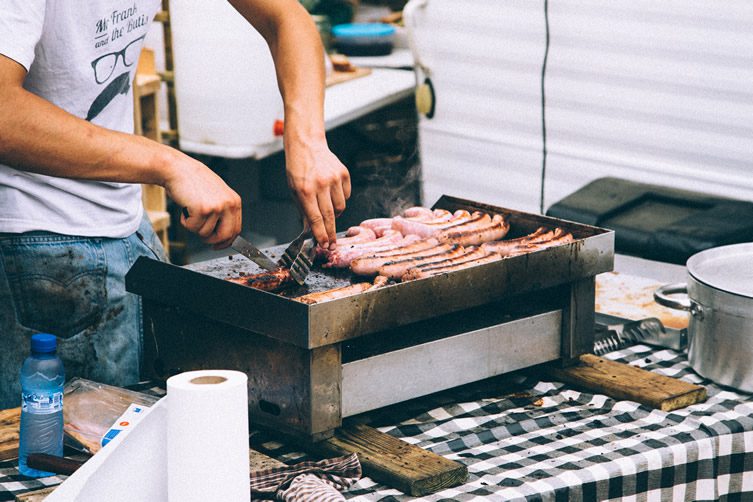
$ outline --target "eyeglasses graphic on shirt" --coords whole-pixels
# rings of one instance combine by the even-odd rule
[[[126,67],[130,67],[138,60],[140,53],[140,46],[139,42],[143,40],[146,35],[142,36],[132,41],[120,51],[110,53],[100,56],[91,63],[94,71],[95,79],[98,84],[103,84],[111,77],[117,65],[118,58],[122,56],[123,62]]]

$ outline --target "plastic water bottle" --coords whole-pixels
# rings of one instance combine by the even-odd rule
[[[22,475],[33,477],[51,476],[55,474],[30,468],[25,464],[29,453],[45,453],[59,456],[63,455],[63,387],[65,378],[63,364],[56,354],[56,337],[49,334],[34,334],[31,339],[31,355],[24,361],[21,371],[22,403],[19,449],[19,470]]]

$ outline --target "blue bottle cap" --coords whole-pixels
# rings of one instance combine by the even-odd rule
[[[50,334],[39,333],[32,335],[31,340],[31,348],[32,352],[43,353],[48,353],[56,351],[57,340],[55,336]]]

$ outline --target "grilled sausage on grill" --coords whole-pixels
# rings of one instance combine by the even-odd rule
[[[467,211],[463,210],[459,210],[454,213],[450,219],[445,219],[446,216],[430,220],[416,220],[397,216],[393,220],[393,229],[400,231],[404,235],[414,234],[424,238],[434,237],[441,230],[459,225],[482,217],[482,213],[478,212],[472,215]]]
[[[347,268],[353,260],[362,256],[372,255],[372,254],[417,242],[420,238],[413,235],[409,235],[404,237],[398,232],[394,230],[389,230],[380,238],[370,242],[358,243],[348,246],[338,246],[336,250],[332,252],[323,267]]]
[[[377,276],[372,283],[364,282],[341,287],[319,292],[311,293],[295,298],[295,300],[308,304],[320,303],[326,301],[342,298],[385,286],[389,281],[387,277]]]
[[[386,276],[393,279],[400,279],[409,269],[422,264],[436,262],[459,256],[464,253],[463,247],[458,245],[452,245],[450,248],[428,256],[420,256],[389,262],[379,268],[379,275]]]
[[[502,239],[508,233],[510,226],[502,215],[496,214],[492,217],[485,213],[483,217],[477,220],[468,222],[462,225],[443,230],[436,236],[440,242],[448,242],[465,246],[476,246],[491,241]]]
[[[536,245],[557,240],[565,236],[564,230],[557,228],[553,230],[547,230],[542,227],[528,235],[514,239],[483,243],[482,247],[487,251],[497,253],[503,256],[510,256],[518,253],[522,250],[530,249],[530,247]]]
[[[465,261],[462,256],[455,260],[450,260],[445,264],[438,263],[433,266],[421,267],[416,267],[409,270],[403,275],[402,280],[406,281],[423,278],[463,269],[503,259],[500,255],[494,254],[488,254],[484,256],[482,249],[479,253],[473,252],[473,257],[466,257]],[[479,258],[478,254],[482,254]]]
[[[378,274],[379,268],[387,263],[403,259],[429,255],[450,249],[451,245],[444,245],[437,250],[439,244],[436,239],[430,238],[431,239],[422,240],[410,245],[402,245],[395,248],[373,254],[356,259],[351,262],[351,269],[355,274],[367,276]]]
[[[276,292],[296,284],[288,268],[281,268],[273,271],[261,273],[226,279],[226,280],[246,286],[270,292]]]

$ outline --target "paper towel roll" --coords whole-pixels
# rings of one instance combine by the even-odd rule
[[[173,502],[223,501],[242,502],[250,500],[248,438],[247,375],[241,372],[222,370],[203,370],[182,373],[167,379],[167,459],[168,501]]]

